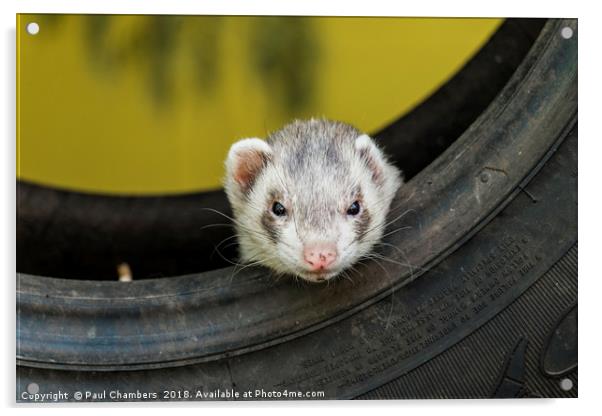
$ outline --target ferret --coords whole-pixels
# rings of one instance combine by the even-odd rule
[[[231,146],[226,161],[225,191],[232,209],[242,263],[263,265],[279,274],[297,276],[310,282],[324,282],[338,275],[368,254],[381,239],[392,200],[403,181],[402,173],[388,161],[383,152],[368,135],[345,123],[321,119],[295,120],[263,140],[259,138],[242,139]]]

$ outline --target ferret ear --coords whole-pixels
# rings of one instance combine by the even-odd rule
[[[272,154],[272,149],[265,141],[257,138],[247,138],[234,143],[230,148],[226,163],[227,176],[237,184],[243,193],[247,193],[252,187],[258,175],[270,161]]]
[[[377,184],[382,185],[384,181],[384,170],[386,162],[382,152],[368,135],[364,134],[357,137],[355,141],[355,147],[363,161],[372,173],[372,179]]]

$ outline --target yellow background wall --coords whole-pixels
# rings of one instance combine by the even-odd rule
[[[150,16],[112,16],[103,21],[103,37],[96,40],[92,18],[79,15],[18,15],[18,75],[17,177],[44,185],[92,192],[130,194],[159,194],[188,192],[220,187],[223,161],[231,142],[249,136],[264,137],[294,117],[322,116],[348,121],[365,131],[374,132],[413,108],[453,75],[487,40],[502,21],[497,19],[323,18],[207,17],[164,17],[170,42],[166,47]],[[297,94],[312,92],[299,106],[287,99],[287,78],[275,79],[280,73],[257,72],[257,56],[266,54],[257,50],[257,36],[294,58],[298,52],[309,62],[306,66],[292,62],[280,72],[297,80]],[[40,31],[35,37],[26,33],[26,24],[33,21],[40,23]],[[284,43],[299,36],[296,27],[304,37],[306,49]],[[278,27],[293,35],[279,37]],[[154,47],[163,47],[165,56],[156,54]]]

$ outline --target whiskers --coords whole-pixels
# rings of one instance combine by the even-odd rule
[[[338,275],[344,279],[349,281],[352,286],[355,286],[355,283],[351,275],[351,273],[357,273],[357,268],[354,266],[352,266],[347,269],[344,270]],[[329,280],[334,280],[332,279],[331,279]]]
[[[384,328],[388,329],[393,315],[395,302],[394,296],[397,288],[406,282],[414,280],[417,276],[417,273],[421,274],[429,269],[423,268],[411,263],[406,254],[400,247],[383,241],[371,241],[368,243],[373,243],[373,250],[366,254],[360,257],[356,264],[366,264],[367,261],[376,264],[382,270],[388,281],[390,290],[388,297],[390,300],[390,307],[385,320],[385,324]],[[400,283],[395,283],[390,275],[391,267],[386,267],[387,263],[402,267],[408,272],[409,278]],[[382,252],[386,250],[390,252],[394,251],[396,255],[386,255]],[[392,232],[396,232],[407,227],[400,227]]]

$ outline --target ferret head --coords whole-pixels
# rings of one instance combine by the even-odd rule
[[[324,120],[295,121],[270,136],[266,141],[256,138],[243,139],[232,145],[226,163],[225,189],[233,210],[242,260],[246,262],[261,264],[283,274],[295,275],[312,282],[325,281],[337,275],[371,252],[375,244],[381,239],[391,201],[402,182],[400,172],[389,163],[371,138],[346,124]]]

